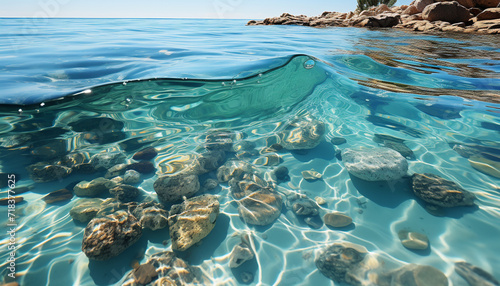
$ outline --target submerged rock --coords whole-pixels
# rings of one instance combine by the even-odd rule
[[[238,210],[240,216],[247,224],[260,225],[266,225],[270,224],[280,216],[282,207],[282,197],[277,193],[267,189],[261,189],[246,196],[237,203],[239,203]]]
[[[76,196],[83,197],[93,197],[97,196],[106,191],[107,191],[115,186],[115,183],[105,178],[100,177],[88,182],[86,181],[82,181],[75,186],[73,190]]]
[[[500,178],[500,162],[496,161],[490,160],[479,155],[472,155],[468,160],[471,166],[475,169],[485,174],[498,178]]]
[[[325,124],[321,121],[317,120],[311,116],[307,115],[299,118],[297,118],[285,126],[285,130],[280,133],[279,136],[281,140],[280,144],[287,150],[295,150],[312,149],[319,145],[322,139],[325,132]]]
[[[156,278],[157,278],[158,274],[156,268],[152,265],[148,263],[147,263],[140,265],[135,269],[131,272],[136,282],[142,285],[148,284]]]
[[[19,203],[23,201],[24,201],[24,197],[20,196],[14,196],[16,197],[6,198],[1,198],[0,201],[0,205],[7,206],[7,205],[11,205],[12,201],[16,202],[14,203]]]
[[[436,175],[427,173],[421,174],[415,173],[412,177],[412,185],[414,194],[421,199],[430,204],[442,207],[470,206],[474,205],[475,196],[462,188],[454,182],[447,180]]]
[[[342,213],[338,212],[332,212],[334,213],[329,213],[325,214],[323,218],[324,222],[328,225],[336,228],[340,228],[345,227],[351,224],[352,224],[352,218]]]
[[[215,150],[213,151],[209,151],[201,154],[195,158],[194,163],[193,169],[194,173],[199,174],[204,174],[216,170],[223,164],[226,158],[225,151]]]
[[[292,209],[295,215],[302,216],[315,216],[319,214],[319,207],[316,203],[316,202],[310,199],[305,196],[301,196],[294,194],[292,194],[287,196],[287,207],[291,209]]]
[[[354,285],[358,285],[356,277],[357,268],[359,268],[361,263],[366,255],[367,251],[364,247],[358,245],[347,243],[335,243],[321,250],[315,261],[316,266],[323,275],[339,283],[346,282]]]
[[[211,190],[216,188],[219,184],[218,184],[217,180],[211,179],[210,178],[206,180],[205,181],[203,184],[203,189],[207,190]]]
[[[58,202],[71,200],[73,197],[73,193],[70,191],[66,189],[62,189],[50,193],[44,196],[42,199],[43,200],[48,204]]]
[[[189,265],[187,262],[180,258],[176,257],[176,253],[169,251],[154,254],[148,259],[146,263],[141,265],[149,265],[153,266],[155,270],[149,266],[145,266],[144,273],[138,273],[136,272],[138,268],[129,273],[122,286],[138,286],[147,284],[153,286],[168,286],[191,285],[211,285],[212,283],[205,277],[203,275],[201,271],[195,267]],[[143,282],[150,280],[149,284]],[[145,280],[141,280],[142,277]]]
[[[44,182],[49,182],[53,181],[60,180],[70,175],[72,171],[70,168],[64,166],[47,164],[42,162],[38,162],[38,163],[31,165],[27,167],[27,171],[28,171],[32,180],[39,183]]]
[[[149,174],[155,172],[156,169],[155,168],[153,163],[149,161],[142,161],[138,162],[129,164],[126,168],[126,170],[134,170],[142,174]]]
[[[111,194],[117,199],[122,202],[126,202],[125,203],[134,201],[139,195],[141,191],[137,188],[136,187],[124,184],[120,184],[110,189],[109,192]]]
[[[211,131],[206,135],[205,142],[205,148],[210,151],[215,150],[225,151],[229,152],[233,150],[234,135],[235,134],[231,132],[226,130],[214,130],[216,131]]]
[[[136,184],[140,182],[141,180],[140,173],[134,170],[127,170],[124,175],[123,178],[125,184]]]
[[[281,166],[276,168],[272,171],[276,178],[281,181],[285,180],[289,178],[288,173],[289,175],[289,171],[288,168],[284,166]]]
[[[203,195],[186,200],[182,204],[174,205],[171,208],[168,220],[170,233],[172,240],[172,249],[183,251],[200,241],[209,234],[214,227],[219,213],[219,203],[216,196],[210,195]]]
[[[428,285],[437,286],[448,286],[448,280],[444,273],[437,269],[431,266],[423,265],[409,264],[390,272],[386,274],[380,274],[377,278],[377,285],[382,286],[430,286]]]
[[[334,137],[329,141],[334,145],[339,145],[344,144],[348,141],[345,138],[341,137]]]
[[[240,266],[245,262],[254,258],[254,254],[251,248],[249,237],[250,236],[246,235],[242,237],[242,242],[239,244],[234,246],[234,247],[230,254],[229,259],[229,267],[232,268],[236,268]]]
[[[153,187],[158,196],[158,198],[163,204],[180,200],[184,197],[190,197],[200,190],[200,183],[197,175],[180,173],[175,175],[168,175],[160,177],[154,183]]]
[[[103,169],[107,170],[116,165],[124,163],[126,159],[126,157],[123,153],[119,152],[107,152],[105,153],[100,153],[96,154],[91,157],[90,163],[96,170],[100,170]]]
[[[34,148],[30,153],[36,158],[43,161],[48,160],[59,158],[65,155],[68,151],[68,144],[67,140],[59,139],[53,139],[51,142],[39,147]]]
[[[70,211],[70,216],[75,220],[83,223],[87,223],[96,216],[100,209],[102,204],[103,200],[98,198],[87,199],[83,198],[85,199],[80,199],[76,201],[74,205]]]
[[[429,241],[426,235],[416,232],[411,232],[406,230],[402,230],[398,232],[398,236],[403,246],[409,249],[418,250],[423,250],[427,249],[429,245]]]
[[[127,164],[118,164],[108,169],[104,177],[105,178],[107,179],[114,178],[114,177],[124,175],[127,170]]]
[[[158,153],[154,147],[149,147],[137,152],[133,155],[133,159],[136,160],[140,161],[141,160],[150,160],[156,157]]]
[[[307,180],[312,181],[317,180],[322,178],[322,174],[312,169],[313,170],[309,170],[303,171],[301,173],[304,179]]]
[[[129,212],[133,214],[139,221],[142,227],[154,230],[162,229],[168,226],[168,212],[162,208],[162,205],[154,202],[147,202],[138,204],[132,203],[129,207]]]
[[[135,217],[124,211],[118,211],[113,214],[102,217],[92,219],[85,229],[82,245],[82,250],[89,259],[98,260],[105,260],[118,255],[137,241],[139,240],[142,234],[142,229],[139,223]]]
[[[347,148],[342,151],[342,158],[347,171],[352,175],[367,181],[380,181],[395,180],[405,176],[408,169],[408,164],[405,158],[397,152],[389,148],[381,147],[379,148],[375,148],[358,150]]]
[[[491,274],[480,268],[469,263],[465,262],[456,262],[455,265],[455,271],[472,286],[496,286],[500,285],[500,282],[494,278]]]
[[[230,160],[220,167],[217,171],[217,179],[221,182],[227,182],[233,178],[241,180],[245,174],[252,174],[255,172],[254,167],[250,164],[246,162],[238,160]]]

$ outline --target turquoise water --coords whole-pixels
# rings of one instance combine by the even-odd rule
[[[325,135],[317,147],[307,151],[278,150],[274,153],[289,170],[289,181],[277,182],[276,191],[282,194],[299,193],[313,199],[323,197],[327,203],[319,206],[320,216],[333,211],[341,212],[353,218],[353,224],[345,228],[311,227],[284,203],[279,218],[268,226],[251,226],[239,217],[237,203],[226,182],[206,193],[219,195],[220,213],[215,227],[205,239],[178,255],[194,266],[198,266],[214,285],[241,285],[241,272],[253,273],[253,285],[347,285],[332,282],[317,270],[313,259],[320,249],[334,242],[345,241],[364,246],[378,262],[371,265],[381,273],[412,263],[432,266],[445,273],[452,285],[469,285],[454,270],[454,262],[465,261],[480,267],[499,279],[500,168],[500,39],[492,36],[459,35],[443,37],[392,31],[374,31],[350,28],[313,29],[305,27],[246,27],[243,20],[56,19],[33,23],[31,19],[0,19],[2,25],[0,48],[0,167],[3,174],[17,174],[16,186],[30,186],[30,191],[20,194],[25,200],[16,204],[17,226],[16,271],[20,285],[122,285],[134,262],[144,263],[152,254],[172,249],[168,228],[155,231],[145,230],[140,240],[120,255],[104,262],[89,260],[81,250],[85,225],[74,221],[68,212],[80,198],[74,195],[69,202],[46,203],[41,197],[63,188],[71,189],[78,182],[104,176],[104,172],[77,174],[43,183],[34,182],[25,168],[36,162],[52,162],[69,153],[82,153],[86,162],[94,153],[122,151],[130,163],[134,153],[146,147],[155,147],[159,154],[152,161],[156,172],[140,176],[141,200],[157,199],[153,185],[159,175],[182,172],[188,160],[202,152],[206,133],[215,130],[231,131],[234,143],[252,142],[257,152],[280,141],[277,135],[295,118],[313,117],[325,124]],[[375,133],[401,138],[414,154],[408,161],[408,173],[432,173],[455,182],[476,196],[476,207],[455,207],[437,214],[426,210],[426,204],[412,194],[407,179],[385,182],[366,182],[349,175],[338,153],[345,148],[381,147]],[[237,268],[229,269],[229,254],[244,232],[251,235],[256,258]],[[430,248],[419,252],[406,249],[397,237],[400,230],[416,231],[428,236]],[[258,152],[242,160],[253,163],[263,179],[272,181],[270,174],[274,168]],[[8,238],[2,236],[0,257],[3,277],[7,274]],[[323,175],[319,181],[305,181],[301,172],[313,169]],[[7,206],[0,206],[0,223],[7,228]],[[456,151],[460,146],[481,156],[472,158]],[[334,146],[330,141],[335,137],[346,138],[346,143]],[[199,176],[201,181],[217,177],[213,171]],[[238,152],[227,152],[227,161],[236,156]],[[2,198],[7,197],[8,187],[2,186]]]

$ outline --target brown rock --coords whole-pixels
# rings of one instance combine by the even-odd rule
[[[25,199],[21,196],[17,196],[10,199],[8,198],[4,198],[0,199],[0,205],[2,205],[6,206],[10,204],[12,204],[12,202],[9,203],[9,199],[10,201],[14,200],[15,203],[18,203],[23,201]]]
[[[500,8],[487,8],[489,9],[485,9],[484,11],[477,15],[477,20],[479,21],[486,20],[499,19],[500,17]]]
[[[413,5],[417,8],[418,12],[422,12],[426,7],[427,6],[434,3],[436,1],[432,0],[417,0],[415,1],[414,1]]]
[[[62,201],[71,200],[73,196],[72,192],[66,189],[62,189],[50,193],[48,194],[42,198],[48,204]]]
[[[482,12],[484,10],[478,9],[480,8],[472,7],[474,8],[470,8],[469,11],[472,15],[476,16]]]
[[[152,159],[157,156],[158,153],[154,147],[149,147],[147,148],[142,150],[134,154],[133,159],[136,160],[148,160]]]
[[[413,15],[419,13],[418,9],[413,5],[409,5],[411,6],[408,6],[408,8],[404,10],[402,14],[407,15]]]
[[[422,18],[431,22],[440,20],[452,23],[461,22],[466,22],[469,20],[470,16],[468,9],[458,3],[458,2],[455,1],[451,2],[440,2],[432,4],[427,6],[422,13]]]
[[[376,13],[379,14],[385,12],[392,12],[392,11],[386,4],[382,4],[378,6],[375,10]]]
[[[478,5],[479,7],[488,8],[492,8],[496,7],[500,4],[500,0],[475,0],[476,4],[476,8]]]
[[[158,276],[158,274],[155,267],[149,263],[145,263],[134,269],[133,274],[134,277],[136,282],[143,285],[150,283],[152,280]]]
[[[129,170],[134,170],[142,174],[144,174],[153,173],[155,170],[154,164],[148,161],[140,161],[140,162],[129,164],[126,169]]]
[[[479,21],[475,22],[472,26],[472,28],[476,30],[483,29],[499,29],[500,27],[500,19],[495,19],[493,20],[487,20]]]
[[[342,213],[338,212],[334,212],[332,213],[328,213],[324,215],[323,219],[325,223],[326,224],[330,226],[338,228],[345,227],[351,224],[352,222],[352,218]]]
[[[459,4],[467,8],[472,8],[476,5],[475,4],[474,0],[456,0]]]

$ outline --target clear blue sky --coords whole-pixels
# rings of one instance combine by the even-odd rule
[[[277,16],[284,12],[295,14],[305,14],[309,16],[319,15],[324,11],[348,12],[356,8],[356,0],[223,0],[0,0],[0,17],[122,17],[126,18],[131,17],[147,18],[151,17],[166,18],[222,18],[259,19],[268,17]],[[410,0],[398,0],[397,5],[409,4]]]

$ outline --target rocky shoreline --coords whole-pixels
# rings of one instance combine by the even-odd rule
[[[415,0],[409,5],[395,6],[391,8],[384,4],[362,11],[352,11],[347,13],[335,12],[325,12],[318,16],[310,17],[303,15],[297,16],[285,13],[278,17],[267,18],[262,21],[250,20],[247,25],[296,25],[316,27],[358,27],[381,28],[396,28],[415,31],[430,32],[440,31],[445,32],[492,34],[500,34],[500,0],[469,0],[449,1],[427,0]]]

